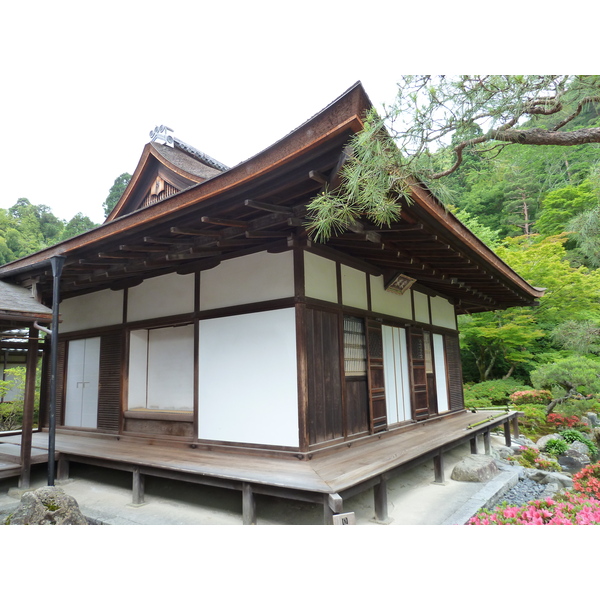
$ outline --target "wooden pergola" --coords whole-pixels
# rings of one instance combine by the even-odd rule
[[[40,349],[43,349],[43,343],[40,339],[40,330],[44,330],[52,321],[52,310],[41,304],[31,296],[30,290],[0,280],[0,350],[26,352],[26,377],[24,395],[24,407],[19,460],[17,464],[0,465],[0,478],[11,477],[19,473],[19,488],[27,489],[30,485],[31,455],[36,375],[37,366]]]

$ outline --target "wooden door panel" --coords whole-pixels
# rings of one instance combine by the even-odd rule
[[[387,412],[384,377],[383,344],[383,336],[381,323],[374,321],[368,321],[367,326],[368,362],[369,393],[370,407],[370,429],[372,433],[387,430]]]

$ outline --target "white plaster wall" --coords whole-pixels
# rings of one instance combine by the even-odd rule
[[[434,365],[436,378],[436,388],[437,394],[438,412],[445,412],[449,410],[448,389],[446,375],[446,366],[444,350],[444,344],[443,337],[438,334],[433,334]]]
[[[168,275],[147,279],[139,285],[129,289],[128,298],[127,320],[130,322],[193,312],[194,308],[194,274],[180,275],[173,273]]]
[[[294,297],[293,253],[291,251],[280,253],[269,253],[265,251],[225,261],[219,266],[201,273],[200,296],[200,310],[206,310],[282,298]]]
[[[429,311],[428,296],[419,292],[411,290],[413,295],[415,316],[414,317],[416,321],[424,323],[430,323],[430,316]]]
[[[64,300],[60,304],[60,313],[62,321],[59,326],[60,333],[78,331],[92,328],[118,324],[122,322],[123,308],[123,291],[102,290],[101,291]]]
[[[342,289],[342,301],[344,305],[358,308],[367,309],[368,305],[366,274],[359,270],[343,265],[341,267]]]
[[[199,435],[200,439],[299,447],[295,310],[290,308],[280,310],[205,320],[200,322],[199,391]]]
[[[338,302],[336,268],[336,262],[308,252],[304,252],[305,270],[305,294],[307,297],[336,303]]]
[[[408,319],[412,319],[412,298],[410,289],[401,295],[386,291],[384,287],[384,276],[371,276],[370,282],[371,290],[372,309],[376,312],[396,317]]]
[[[431,313],[432,324],[435,325],[452,329],[456,329],[456,322],[454,306],[447,300],[438,296],[430,298],[432,315]]]

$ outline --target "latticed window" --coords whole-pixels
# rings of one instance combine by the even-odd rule
[[[344,352],[345,374],[348,376],[360,376],[366,374],[367,366],[367,346],[364,320],[356,317],[344,316]]]

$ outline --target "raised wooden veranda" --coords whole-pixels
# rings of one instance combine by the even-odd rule
[[[483,440],[485,453],[490,451],[490,431],[503,426],[507,446],[511,444],[511,423],[514,435],[518,435],[518,412],[480,411],[476,413],[466,412],[409,426],[396,432],[376,437],[331,452],[316,454],[310,459],[276,458],[163,444],[133,439],[59,432],[56,436],[56,456],[59,481],[68,478],[69,462],[75,462],[132,472],[133,504],[144,503],[144,476],[153,476],[242,491],[243,524],[256,524],[255,493],[323,505],[325,524],[332,524],[334,514],[343,513],[343,501],[367,489],[374,489],[375,519],[382,522],[387,520],[387,481],[406,470],[431,459],[434,464],[435,481],[442,484],[444,477],[443,461],[445,452],[470,440],[472,454],[478,452],[478,438]],[[0,478],[18,476],[21,468],[14,461],[20,454],[21,435],[0,436]],[[32,441],[32,462],[47,461],[48,436],[47,432],[35,432]]]

